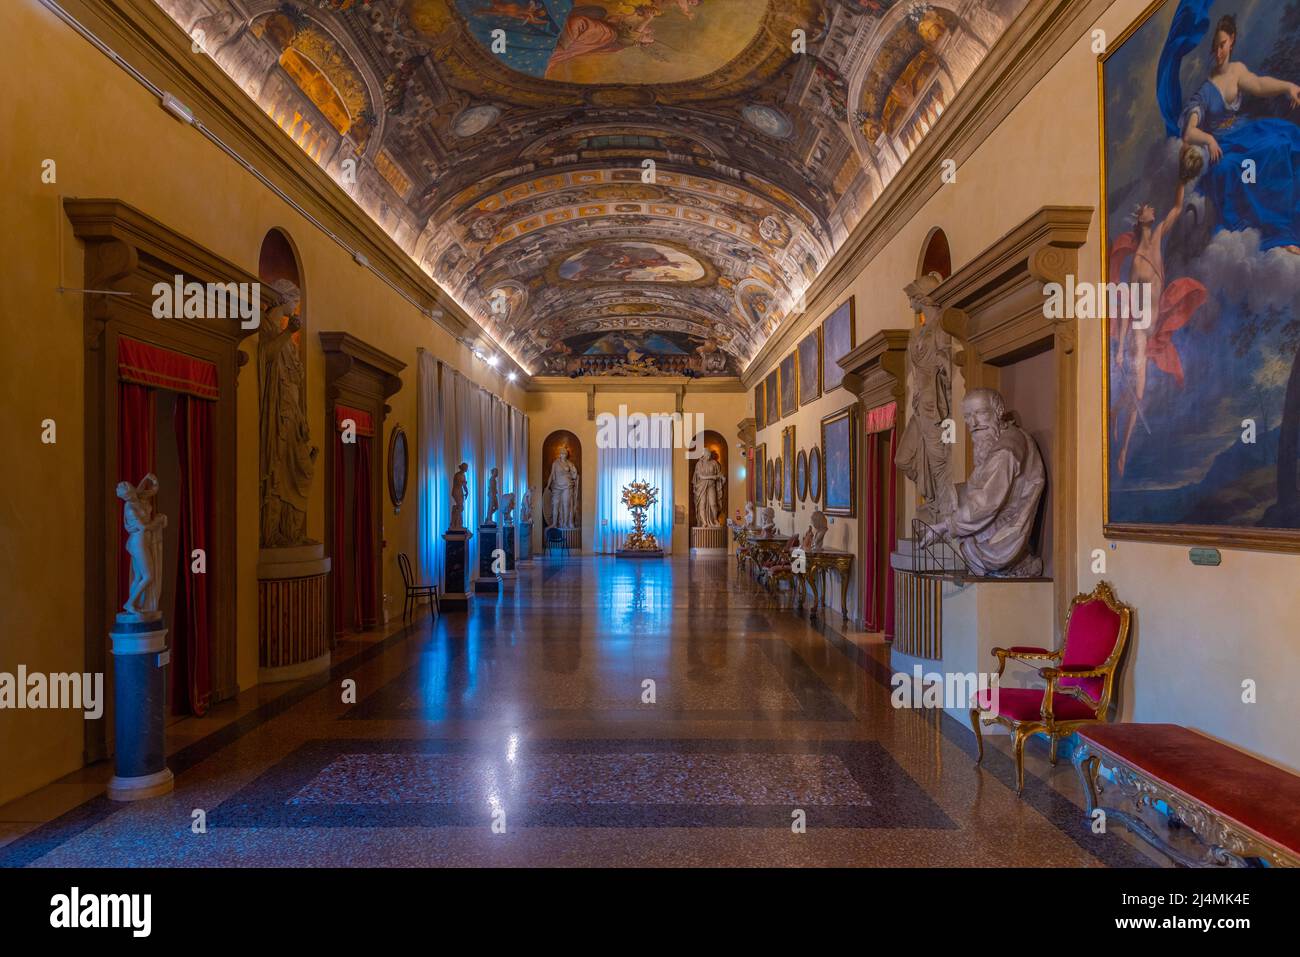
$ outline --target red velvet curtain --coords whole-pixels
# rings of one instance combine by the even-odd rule
[[[334,632],[336,636],[345,634],[344,607],[347,559],[346,554],[346,469],[345,455],[347,447],[343,441],[343,433],[335,427],[334,435],[333,474],[334,504],[334,544],[331,568],[333,583]]]
[[[866,546],[863,558],[864,592],[864,628],[869,631],[883,631],[886,640],[892,640],[894,628],[894,581],[888,565],[890,553],[896,548],[896,470],[893,466],[897,441],[895,427],[866,434]]]
[[[209,707],[211,695],[210,657],[210,589],[206,563],[210,549],[212,474],[213,403],[190,395],[177,395],[174,423],[179,462],[180,493],[177,583],[172,636],[173,659],[172,704],[173,713],[203,715]],[[201,573],[194,570],[194,552],[203,549],[205,565]]]
[[[355,592],[354,603],[356,623],[359,630],[375,627],[378,622],[376,611],[376,591],[374,577],[374,547],[375,533],[373,516],[372,463],[374,438],[370,435],[358,434],[354,473],[354,536]]]
[[[118,482],[125,481],[135,487],[147,473],[155,471],[155,420],[156,408],[153,390],[143,385],[120,380],[118,396]],[[117,603],[119,610],[128,597],[131,578],[131,560],[125,549],[126,533],[122,523],[121,505],[115,510],[119,531],[117,590]]]

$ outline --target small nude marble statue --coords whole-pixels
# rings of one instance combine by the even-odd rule
[[[524,524],[532,523],[533,517],[532,494],[532,486],[527,486],[524,492],[522,501],[520,507],[520,522]]]
[[[1031,536],[1047,478],[1042,458],[1034,439],[1010,420],[1003,397],[996,390],[982,388],[969,391],[962,402],[962,412],[973,444],[974,466],[967,481],[955,487],[956,506],[942,515],[921,539],[922,548],[942,539],[952,544],[973,574],[986,577],[1027,578],[1042,574],[1042,559],[1031,549]]]
[[[115,494],[123,501],[124,526],[127,533],[126,550],[131,559],[131,581],[127,600],[122,608],[126,615],[145,620],[161,617],[160,602],[162,583],[163,549],[162,530],[167,527],[167,516],[154,513],[154,501],[159,487],[158,478],[149,472],[136,487],[125,481],[118,483]]]
[[[516,506],[516,493],[512,492],[503,495],[501,499],[501,507],[503,524],[508,525],[513,525],[514,521],[513,513]]]
[[[495,467],[491,469],[488,482],[487,495],[487,507],[485,524],[496,524],[496,517],[499,507],[499,469]]]
[[[469,465],[463,461],[451,478],[451,509],[449,531],[458,531],[464,529],[464,507],[468,492],[468,481],[467,476]]]

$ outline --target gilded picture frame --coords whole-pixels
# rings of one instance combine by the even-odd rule
[[[857,464],[856,406],[851,405],[821,419],[821,446],[823,458],[823,494],[822,511],[828,515],[851,517],[856,515]]]
[[[783,419],[793,415],[799,409],[799,383],[797,357],[795,352],[791,352],[779,363],[780,414]]]
[[[793,512],[796,507],[796,487],[794,470],[795,464],[795,425],[790,425],[782,429],[782,453],[781,466],[782,472],[781,485],[782,489],[781,500],[783,510]]]

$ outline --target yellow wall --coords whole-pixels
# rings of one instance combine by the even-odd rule
[[[1120,598],[1137,608],[1135,638],[1126,663],[1120,702],[1122,720],[1185,724],[1287,766],[1300,770],[1300,735],[1296,735],[1293,689],[1300,684],[1300,556],[1224,548],[1220,568],[1192,567],[1187,547],[1120,541],[1112,552],[1102,533],[1102,394],[1103,329],[1099,323],[1081,321],[1079,332],[1077,546],[1080,590],[1089,590],[1099,577],[1112,581]],[[858,342],[883,328],[911,328],[912,317],[902,289],[913,277],[927,233],[935,225],[946,230],[956,270],[1045,204],[1100,206],[1096,59],[1089,30],[958,170],[956,183],[945,185],[858,275],[850,290],[857,295]],[[1095,24],[1116,38],[1146,9],[1149,0],[1117,0]],[[1100,282],[1102,249],[1099,214],[1094,216],[1089,241],[1080,251],[1080,281]],[[1104,576],[1091,573],[1093,549],[1106,548],[1108,566]],[[1258,682],[1259,702],[1242,703],[1242,681]],[[779,449],[779,425],[759,436]],[[801,409],[796,437],[805,444]]]
[[[311,426],[314,444],[325,448],[324,362],[317,331],[345,330],[407,363],[387,424],[405,426],[415,461],[417,347],[424,347],[500,395],[504,383],[453,339],[197,133],[163,111],[148,91],[32,0],[0,3],[0,78],[4,85],[0,166],[5,195],[0,261],[6,263],[0,372],[0,447],[8,451],[9,479],[0,509],[0,671],[82,671],[83,665],[84,486],[83,481],[83,297],[59,292],[58,243],[63,247],[63,285],[79,288],[82,284],[82,250],[60,205],[63,196],[119,198],[256,275],[261,239],[273,226],[286,229],[299,251],[304,282]],[[79,711],[0,711],[0,804],[81,766],[84,721]],[[256,566],[258,547],[258,402],[255,373],[248,366],[239,381],[238,513],[238,684],[243,690],[257,684]],[[384,592],[399,596],[398,551],[416,555],[416,491],[413,472],[406,503],[396,516],[384,490]],[[325,516],[323,454],[312,489],[309,532],[323,540]],[[57,421],[57,444],[41,445],[40,422],[48,417]],[[44,159],[57,162],[57,183],[40,182]],[[523,394],[511,386],[506,400],[523,408]]]
[[[573,392],[529,392],[527,409],[530,419],[530,482],[535,488],[534,554],[541,549],[542,524],[541,517],[542,489],[547,477],[542,473],[542,447],[546,437],[558,429],[573,432],[582,444],[582,552],[592,554],[598,523],[596,514],[597,418],[588,419],[587,393]],[[699,423],[694,416],[703,415],[703,428],[718,432],[729,443],[728,514],[732,516],[745,504],[744,462],[737,435],[737,427],[750,413],[744,393],[691,392],[688,385],[682,412],[692,415],[692,423]],[[675,396],[667,392],[597,392],[595,399],[595,417],[605,412],[618,416],[621,404],[629,415],[636,413],[671,413],[676,409]],[[690,513],[689,462],[684,454],[675,453],[673,503]],[[689,548],[689,530],[685,524],[674,525],[672,552],[685,555]]]

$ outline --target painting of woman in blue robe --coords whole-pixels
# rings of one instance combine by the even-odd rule
[[[1243,115],[1243,96],[1281,99],[1288,110],[1300,109],[1300,84],[1254,73],[1243,63],[1233,59],[1238,33],[1236,17],[1227,13],[1219,18],[1211,37],[1211,73],[1182,105],[1179,71],[1185,52],[1198,46],[1208,29],[1210,0],[1185,0],[1176,12],[1158,69],[1158,97],[1170,135],[1181,134],[1185,143],[1200,152],[1205,169],[1200,187],[1213,205],[1217,230],[1259,229],[1263,251],[1280,246],[1300,255],[1300,126],[1288,119]]]
[[[1110,316],[1106,354],[1105,528],[1111,536],[1195,544],[1300,549],[1300,263],[1300,0],[1167,0],[1155,4],[1100,57],[1106,282],[1144,284],[1155,307],[1144,321]]]

